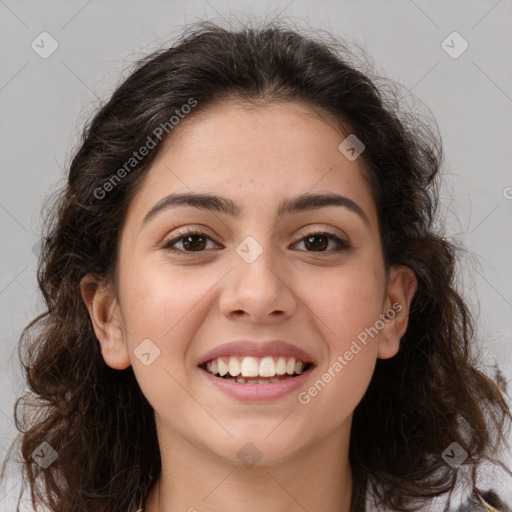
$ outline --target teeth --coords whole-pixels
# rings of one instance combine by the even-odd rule
[[[286,374],[286,370],[287,366],[286,361],[284,357],[279,357],[276,367],[276,374],[278,375],[282,375]]]
[[[228,358],[224,357],[217,358],[206,363],[205,369],[212,374],[227,378],[238,377],[232,380],[249,384],[258,383],[266,383],[280,381],[279,376],[285,376],[300,375],[304,370],[306,363],[293,357],[288,359],[282,356],[277,358],[271,356],[267,356],[262,358],[257,358],[250,356],[242,357],[232,356]],[[246,377],[262,377],[265,379],[253,379],[246,382]]]
[[[234,357],[230,357],[229,362],[229,372],[231,376],[235,377],[241,374],[241,366],[239,361],[238,358]]]
[[[260,361],[259,368],[259,376],[266,377],[273,377],[276,373],[276,369],[274,361],[272,357],[265,357]]]
[[[244,357],[241,364],[241,375],[244,377],[255,377],[259,375],[259,371],[258,362],[256,358],[252,357]]]
[[[218,364],[219,374],[222,376],[226,375],[228,373],[229,369],[224,359],[220,358],[218,360]]]

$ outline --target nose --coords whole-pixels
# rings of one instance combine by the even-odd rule
[[[279,261],[272,255],[270,250],[266,249],[255,261],[249,263],[241,259],[228,274],[226,283],[220,299],[220,307],[223,314],[230,319],[245,319],[260,323],[282,322],[293,315],[297,307],[297,298],[292,289],[293,277],[284,264],[279,267]]]

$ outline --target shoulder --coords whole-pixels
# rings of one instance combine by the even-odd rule
[[[445,494],[435,498],[422,508],[420,512],[512,512],[512,473],[505,464],[493,463],[485,461],[479,464],[476,471],[476,486],[472,484],[470,476],[470,466],[465,466],[458,469],[457,483],[451,495]],[[372,499],[371,493],[368,494],[366,506],[366,511],[393,512],[392,510],[376,506]]]
[[[463,498],[463,501],[457,510],[461,512],[483,511],[484,512],[512,512],[512,474],[507,466],[489,462],[483,462],[478,466],[477,473],[477,483],[474,488],[466,489],[466,494]]]

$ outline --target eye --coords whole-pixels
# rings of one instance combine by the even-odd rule
[[[178,231],[176,236],[169,240],[163,245],[163,249],[175,252],[186,253],[202,252],[207,249],[208,241],[213,242],[214,246],[219,247],[212,238],[205,233],[198,230],[186,230],[184,231]],[[307,252],[335,252],[350,249],[351,247],[349,242],[337,236],[336,234],[325,231],[317,231],[309,233],[303,232],[299,233],[303,238],[293,245],[303,242],[308,249]],[[335,248],[327,250],[330,241],[335,244]],[[174,247],[181,244],[181,248]]]
[[[206,247],[208,240],[214,242],[212,238],[205,233],[197,230],[187,230],[176,233],[179,235],[164,243],[163,248],[174,252],[202,252]],[[178,244],[182,244],[182,249],[177,249],[173,247]]]
[[[300,243],[303,242],[306,247],[314,250],[306,252],[335,252],[350,249],[351,247],[348,241],[339,237],[335,234],[325,231],[316,231],[314,232],[306,233],[302,232],[300,233],[303,238],[296,243]],[[334,250],[326,250],[330,242],[336,243]]]

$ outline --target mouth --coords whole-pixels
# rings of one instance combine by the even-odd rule
[[[313,363],[302,360],[298,358],[287,356],[273,356],[269,355],[264,357],[242,356],[219,357],[206,361],[198,366],[204,371],[220,379],[234,382],[245,385],[255,385],[279,383],[297,378],[314,367]]]

